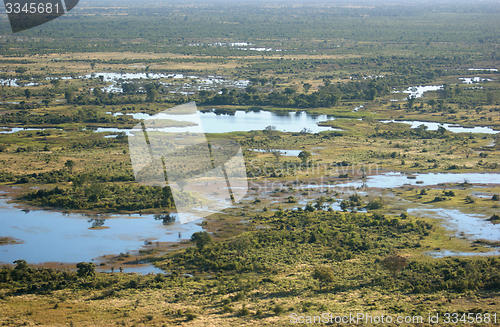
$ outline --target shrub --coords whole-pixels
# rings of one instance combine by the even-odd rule
[[[244,297],[245,297],[243,292],[241,292],[237,293],[234,297],[235,302],[236,301],[240,301],[244,299]]]
[[[371,201],[370,201],[367,206],[367,209],[372,210],[374,210],[382,208],[384,205],[382,199],[376,199]]]
[[[465,203],[470,204],[471,204],[475,203],[475,199],[474,199],[470,196],[466,196],[465,201]]]
[[[226,304],[223,307],[223,312],[226,313],[231,313],[235,310],[234,309],[230,307]]]
[[[446,196],[453,197],[455,196],[455,193],[451,190],[449,191],[443,191]]]
[[[284,313],[285,310],[284,309],[281,305],[277,305],[273,308],[273,312],[277,315],[280,315]]]
[[[197,317],[191,309],[188,309],[187,311],[186,309],[185,316],[189,322],[190,321],[196,319]]]
[[[391,255],[389,256],[388,256],[382,260],[382,265],[393,274],[394,277],[396,277],[396,274],[402,269],[408,266],[408,259],[399,255]]]
[[[76,265],[77,269],[77,275],[80,277],[86,278],[87,277],[94,277],[95,275],[95,266],[93,263],[89,263],[81,262]]]
[[[195,232],[191,237],[191,242],[195,243],[199,250],[203,249],[206,245],[211,243],[212,242],[212,238],[210,234],[208,232],[204,231],[200,232]]]
[[[487,220],[492,221],[498,221],[500,220],[500,216],[496,214],[495,214]]]
[[[330,266],[322,265],[320,266],[316,266],[312,275],[313,278],[318,280],[320,283],[320,289],[324,286],[330,283],[334,283],[334,273]]]
[[[238,312],[239,315],[244,316],[249,315],[250,313],[249,309],[245,307],[247,306],[243,305],[242,309]]]

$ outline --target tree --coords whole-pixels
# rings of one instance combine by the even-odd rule
[[[269,125],[265,127],[264,131],[269,132],[276,131],[276,127],[272,125]]]
[[[67,160],[64,165],[65,165],[65,166],[72,174],[73,170],[74,166],[75,166],[75,162],[72,160]]]
[[[105,222],[106,219],[102,218],[92,218],[87,221],[90,223],[92,223],[92,229],[98,228],[104,226]]]
[[[159,95],[158,91],[156,89],[152,88],[148,88],[147,90],[147,94],[146,98],[147,102],[154,102]]]
[[[132,94],[137,93],[137,92],[139,88],[137,84],[135,83],[124,83],[120,86],[122,86],[122,90],[124,94]]]
[[[446,131],[446,130],[447,129],[442,126],[438,126],[438,131],[437,129],[438,133],[441,133],[439,134],[444,135]]]
[[[500,216],[496,214],[495,214],[487,220],[491,221],[495,221],[496,222],[500,220]]]
[[[374,100],[377,94],[377,90],[375,88],[371,88],[371,90],[370,88],[366,94],[366,100]]]
[[[300,158],[301,159],[303,163],[307,163],[307,162],[312,155],[309,151],[304,150],[299,153],[298,158]]]
[[[29,100],[31,97],[32,93],[30,89],[25,89],[24,93],[27,100]]]
[[[416,98],[412,96],[409,96],[408,99],[408,107],[410,110],[413,106],[416,100]]]
[[[318,280],[320,284],[320,289],[321,289],[326,285],[334,282],[334,273],[330,266],[324,265],[319,265],[314,268],[314,271],[312,275],[313,278]]]
[[[312,86],[312,85],[308,83],[305,83],[303,84],[304,92],[307,94]]]
[[[49,82],[56,88],[58,88],[60,84],[60,80],[58,79],[54,79]]]
[[[432,109],[433,111],[434,109],[434,107],[437,103],[435,99],[431,99],[428,101],[428,105],[430,105]]]
[[[166,214],[165,215],[159,214],[155,214],[154,217],[155,220],[161,220],[163,225],[167,225],[175,221],[176,219],[174,215]]]
[[[278,163],[280,160],[281,155],[282,155],[281,151],[277,150],[273,150],[272,152],[271,150],[271,153],[275,158]]]
[[[421,135],[427,131],[428,127],[427,125],[423,124],[419,125],[416,129],[415,127],[415,131],[417,132],[417,134]]]
[[[382,198],[378,198],[380,199],[375,199],[369,202],[367,206],[365,207],[369,210],[374,210],[382,208],[384,206],[384,202],[383,202]]]
[[[191,237],[191,242],[195,243],[199,250],[201,250],[208,244],[212,242],[212,238],[210,234],[208,232],[204,231],[202,232],[195,232]]]
[[[16,266],[15,265],[15,270],[25,270],[29,267],[26,261],[24,260],[17,260],[13,262]]]
[[[73,101],[74,96],[74,92],[72,91],[66,91],[65,94],[65,98],[68,104],[71,104]]]
[[[51,100],[49,99],[46,99],[42,100],[42,102],[45,106],[47,109],[48,107],[51,102]]]
[[[77,269],[77,275],[82,278],[93,277],[95,276],[95,266],[93,263],[89,262],[90,263],[81,262],[76,265]]]
[[[492,104],[495,102],[495,94],[493,92],[489,91],[486,93],[487,101],[486,99],[487,104],[491,105]]]
[[[399,255],[390,255],[385,258],[381,262],[384,267],[392,273],[395,278],[396,274],[402,269],[408,266],[408,261],[406,257],[403,257]]]

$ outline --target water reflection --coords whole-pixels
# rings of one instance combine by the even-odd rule
[[[5,199],[0,199],[0,230],[1,236],[22,240],[24,244],[1,245],[0,250],[0,262],[11,263],[16,260],[23,259],[30,263],[55,262],[72,262],[89,261],[100,256],[108,254],[125,253],[139,249],[146,239],[163,242],[179,242],[178,234],[181,233],[188,238],[195,232],[202,231],[199,220],[182,225],[178,223],[163,225],[161,221],[155,220],[153,215],[126,214],[94,217],[71,213],[64,214],[56,211],[34,210],[23,212]],[[92,223],[100,224],[100,219],[105,220],[106,229],[89,229],[89,218]]]
[[[395,188],[407,185],[418,186],[426,186],[437,185],[447,183],[463,183],[465,182],[475,184],[500,184],[500,173],[456,173],[458,174],[446,173],[416,174],[408,175],[404,173],[395,172],[394,172],[370,176],[364,180],[359,180],[335,184],[330,184],[325,181],[321,184],[309,184],[301,185],[301,188],[311,188],[315,189],[320,188],[387,188]]]
[[[335,129],[328,127],[317,126],[319,122],[334,120],[336,117],[329,115],[312,115],[305,112],[273,112],[262,110],[243,111],[239,110],[235,111],[207,110],[209,111],[200,111],[199,116],[205,133],[225,133],[239,131],[259,131],[263,130],[268,126],[274,126],[276,130],[288,132],[300,132],[306,130],[310,133],[317,133],[323,131],[330,131]],[[154,116],[144,113],[125,113],[136,119],[152,119]],[[97,128],[96,132],[124,132],[128,133],[128,129],[108,128]],[[175,118],[165,113],[161,113],[155,116],[158,119],[168,119],[175,120]],[[118,116],[123,115],[123,113],[114,113],[113,116]]]
[[[449,209],[437,208],[433,209],[425,208],[418,208],[416,209],[409,209],[408,213],[415,216],[419,216],[430,217],[436,219],[442,219],[444,223],[444,226],[451,230],[456,231],[456,236],[460,237],[464,237],[470,240],[479,240],[498,241],[500,238],[500,225],[495,225],[487,221],[483,215],[467,214],[455,209]]]
[[[492,134],[496,134],[500,133],[500,131],[496,131],[491,128],[487,127],[465,127],[459,126],[455,124],[445,124],[433,122],[411,121],[404,121],[388,120],[383,121],[379,121],[382,123],[399,123],[411,125],[411,128],[414,129],[418,128],[422,125],[426,126],[428,130],[433,131],[437,131],[439,127],[442,127],[449,131],[453,133],[477,133]]]

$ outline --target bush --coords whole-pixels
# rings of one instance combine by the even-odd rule
[[[330,266],[322,265],[320,266],[316,266],[312,275],[313,278],[319,280],[320,284],[320,289],[324,286],[326,285],[334,282],[334,273]]]
[[[195,232],[191,237],[191,242],[195,243],[199,250],[203,249],[206,245],[211,243],[212,242],[212,238],[210,234],[208,232],[204,231],[200,232]]]
[[[369,202],[366,208],[370,210],[374,210],[382,208],[384,205],[382,199],[376,199]]]
[[[498,221],[500,220],[500,216],[496,214],[495,214],[487,220],[492,221]]]
[[[446,196],[453,197],[455,196],[455,193],[451,190],[449,191],[443,191]]]
[[[398,272],[402,269],[408,266],[408,259],[399,255],[390,255],[382,260],[382,265],[393,274],[394,278],[396,276],[397,272]]]
[[[223,312],[226,313],[230,313],[234,312],[234,309],[230,307],[226,304],[223,307]]]
[[[247,306],[243,305],[242,309],[238,312],[239,315],[244,316],[249,315],[250,313],[249,309],[245,307]]]
[[[196,319],[197,317],[191,309],[188,309],[187,311],[186,309],[185,316],[189,322],[190,321]]]
[[[281,305],[277,305],[273,308],[273,312],[277,315],[280,315],[284,313],[285,310],[284,309]]]
[[[465,203],[470,204],[471,204],[475,203],[475,199],[470,196],[466,196],[465,201]]]
[[[89,263],[81,262],[76,265],[77,269],[77,274],[78,276],[83,278],[90,277],[94,277],[95,275],[95,266],[93,263]]]

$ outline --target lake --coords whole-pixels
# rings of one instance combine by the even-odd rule
[[[107,254],[117,254],[135,251],[143,246],[145,240],[165,242],[179,242],[179,232],[182,239],[189,239],[194,232],[202,231],[201,221],[196,221],[185,224],[175,223],[165,226],[160,220],[155,220],[153,215],[141,215],[137,214],[127,215],[108,215],[104,225],[107,229],[89,229],[93,224],[87,221],[92,217],[80,214],[45,210],[32,210],[25,213],[4,198],[0,198],[0,224],[1,236],[14,238],[22,241],[22,244],[0,245],[0,262],[11,263],[16,260],[23,259],[30,263],[55,262],[74,262],[88,261]],[[141,268],[148,272],[153,269]],[[106,216],[98,216],[102,218]]]
[[[500,133],[500,131],[496,131],[489,127],[465,127],[459,126],[455,124],[445,124],[433,122],[413,121],[386,120],[379,122],[386,123],[399,123],[411,125],[412,130],[413,129],[417,128],[422,125],[426,126],[430,131],[436,131],[440,126],[453,133],[477,133],[492,134],[496,134]]]
[[[500,225],[496,225],[486,220],[484,215],[468,214],[464,213],[457,209],[431,208],[424,207],[420,208],[408,209],[408,213],[415,216],[430,217],[434,219],[440,219],[444,222],[444,226],[450,230],[456,231],[455,236],[458,237],[465,237],[470,240],[481,240],[496,241],[500,240]]]
[[[417,186],[433,186],[446,183],[462,183],[466,181],[473,184],[500,184],[500,173],[459,173],[455,174],[451,173],[441,173],[419,174],[417,173],[410,175],[416,178],[409,179],[409,175],[398,172],[387,173],[369,176],[365,179],[352,181],[342,182],[333,185],[329,184],[324,184],[320,185],[314,184],[302,184],[299,188],[387,188],[385,189],[401,187],[406,185]]]
[[[278,113],[264,110],[258,111],[245,111],[239,110],[229,114],[223,114],[213,111],[203,112],[199,111],[198,113],[205,133],[225,133],[239,131],[263,130],[268,126],[275,126],[277,130],[287,132],[302,132],[304,129],[312,133],[318,133],[322,131],[331,131],[336,129],[316,125],[323,121],[334,120],[335,116],[325,115],[312,115],[305,112],[296,112]],[[168,119],[177,120],[176,116],[163,113],[158,114],[154,116],[144,113],[133,113],[129,115],[136,119]],[[129,133],[129,129],[107,128],[98,128],[95,132],[124,132]],[[168,132],[175,132],[175,128],[168,128]],[[122,113],[116,113],[112,115],[118,116],[123,114]]]

